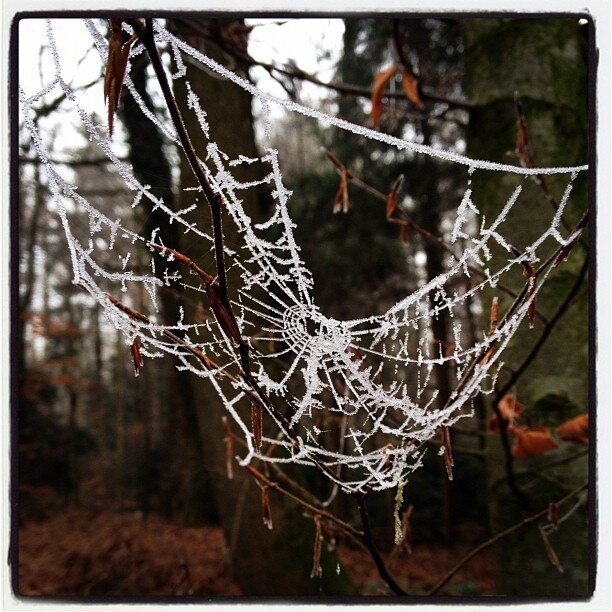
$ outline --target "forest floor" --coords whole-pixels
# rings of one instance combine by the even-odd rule
[[[70,508],[39,521],[28,521],[19,531],[19,588],[21,596],[198,596],[241,595],[240,590],[232,583],[227,562],[227,550],[221,529],[214,526],[187,527],[165,521],[155,516],[144,518],[137,512],[104,511]],[[392,571],[414,594],[426,592],[444,573],[473,548],[474,543],[464,543],[448,548],[440,544],[417,544],[410,555],[399,556],[391,562]],[[458,573],[444,593],[458,595],[482,595],[494,593],[493,565],[490,551],[484,551]],[[371,560],[363,551],[341,546],[338,552],[343,566],[363,594],[377,594],[385,592]]]

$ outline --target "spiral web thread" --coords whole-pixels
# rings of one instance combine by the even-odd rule
[[[186,219],[195,206],[175,212],[134,177],[131,166],[117,158],[104,125],[96,125],[64,77],[51,23],[47,21],[47,37],[56,72],[44,88],[28,97],[20,86],[20,102],[25,124],[47,174],[48,184],[70,248],[74,280],[98,302],[113,326],[122,331],[128,345],[138,336],[145,358],[173,355],[182,369],[209,380],[243,435],[248,451],[238,460],[245,466],[255,457],[264,461],[326,466],[325,474],[345,491],[381,490],[401,484],[422,463],[422,446],[441,428],[471,414],[473,396],[491,391],[501,363],[500,355],[527,314],[532,296],[481,341],[467,347],[458,312],[470,295],[476,299],[483,289],[494,286],[511,271],[542,261],[543,244],[566,245],[576,237],[560,234],[561,217],[569,198],[573,181],[587,166],[564,168],[525,168],[471,159],[454,153],[417,144],[361,127],[298,104],[269,95],[156,25],[156,42],[170,45],[177,69],[172,78],[185,79],[184,55],[245,89],[261,102],[269,135],[269,107],[275,104],[396,148],[468,166],[468,184],[456,212],[451,242],[460,248],[447,270],[382,313],[345,322],[326,317],[313,302],[313,281],[296,245],[288,205],[291,193],[284,187],[276,149],[266,148],[260,159],[230,158],[208,139],[207,116],[187,81],[188,106],[196,114],[207,145],[202,161],[211,184],[223,194],[226,209],[244,242],[240,249],[225,248],[228,269],[237,268],[242,279],[235,306],[239,327],[250,343],[254,376],[274,404],[291,407],[292,437],[272,413],[264,418],[277,427],[266,426],[263,448],[274,442],[277,450],[271,456],[259,452],[248,416],[250,402],[247,385],[238,377],[230,384],[220,381],[220,372],[240,372],[238,352],[211,316],[201,323],[184,322],[184,316],[172,326],[155,323],[159,288],[178,284],[196,291],[204,291],[188,272],[168,272],[169,252],[152,254],[150,274],[125,270],[135,244],[159,241],[157,235],[143,237],[91,204],[55,167],[29,111],[54,90],[63,92],[93,144],[110,160],[133,195],[132,208],[146,198],[186,233],[197,237],[200,250],[213,249],[210,231]],[[493,222],[484,219],[472,198],[471,177],[474,172],[512,172],[523,182],[531,175],[555,174],[568,176],[565,191],[547,229],[519,255],[514,255],[502,232],[524,186],[518,184]],[[255,224],[241,204],[241,192],[259,185],[270,185],[275,207],[267,221]],[[149,294],[151,315],[148,323],[134,319],[110,302],[107,293],[124,299],[128,286],[141,285]],[[442,313],[448,314],[454,338],[451,351],[434,342],[431,321]],[[172,127],[159,120],[144,104],[129,77],[129,66],[124,82],[144,114],[174,143],[181,145]],[[434,387],[438,368],[450,366],[459,384],[450,398],[442,398]],[[233,178],[232,169],[259,161],[268,172],[258,181],[245,184]],[[104,63],[108,44],[92,20],[83,20]],[[70,225],[75,214],[88,220],[90,235],[80,238]],[[124,270],[106,269],[100,251],[115,251]],[[208,370],[187,347],[194,347],[211,357],[219,367]],[[493,248],[509,254],[501,269],[489,269]],[[471,277],[470,266],[478,266],[485,274],[460,293],[461,282]],[[181,338],[182,345],[167,339],[168,331]],[[538,290],[552,266],[536,280]],[[137,44],[130,56],[144,52]],[[493,347],[489,360],[480,357]],[[334,434],[326,428],[335,423]]]

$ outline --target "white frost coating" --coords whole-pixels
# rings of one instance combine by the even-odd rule
[[[478,169],[504,171],[524,175],[555,174],[586,170],[589,166],[540,168],[526,168],[469,158],[451,151],[411,142],[346,121],[292,101],[284,99],[262,91],[245,79],[234,73],[197,50],[185,43],[156,23],[157,40],[169,42],[179,48],[184,52],[205,65],[210,69],[238,85],[261,100],[264,107],[266,102],[276,104],[284,107],[291,111],[305,115],[357,134],[392,145],[401,150],[405,149],[469,166],[473,169]]]
[[[132,252],[149,240],[161,243],[156,229],[151,236],[141,236],[101,211],[78,191],[50,161],[44,139],[34,123],[32,111],[37,103],[57,88],[67,96],[64,105],[77,116],[90,139],[113,164],[126,186],[127,206],[142,207],[145,201],[198,240],[196,258],[212,248],[209,232],[192,221],[194,210],[205,203],[198,189],[192,190],[193,203],[176,212],[137,180],[130,165],[118,159],[109,140],[91,118],[63,76],[50,22],[46,31],[55,67],[55,78],[40,91],[27,97],[21,88],[20,103],[25,125],[44,168],[55,207],[64,229],[71,255],[74,279],[94,298],[129,344],[137,334],[147,357],[175,356],[178,368],[209,379],[246,441],[247,451],[240,461],[244,465],[256,457],[264,461],[324,466],[335,490],[358,491],[395,487],[422,464],[422,446],[443,426],[449,426],[470,413],[473,396],[493,390],[502,353],[528,311],[528,301],[491,334],[470,345],[458,319],[451,320],[452,345],[444,345],[433,338],[432,321],[440,315],[460,315],[468,298],[477,299],[484,288],[495,287],[529,260],[533,265],[576,236],[562,237],[561,216],[569,200],[573,179],[587,167],[528,169],[476,160],[388,136],[264,93],[158,26],[156,39],[170,43],[178,71],[171,77],[185,80],[188,110],[194,113],[205,140],[209,138],[206,114],[185,76],[182,51],[259,98],[265,110],[272,103],[393,146],[469,166],[470,177],[476,169],[520,174],[569,174],[559,209],[544,232],[515,257],[503,235],[523,186],[508,194],[497,218],[486,221],[474,203],[470,180],[458,205],[450,243],[462,240],[463,251],[457,251],[446,271],[380,314],[342,322],[324,315],[313,301],[313,280],[300,255],[289,210],[291,192],[284,187],[276,149],[266,148],[261,158],[229,158],[213,141],[208,143],[202,165],[211,184],[222,194],[225,207],[239,237],[238,246],[226,247],[226,266],[239,272],[241,279],[234,305],[240,329],[251,345],[253,375],[294,429],[291,435],[273,413],[267,414],[264,447],[273,442],[279,448],[272,458],[259,454],[248,419],[249,389],[239,377],[231,384],[216,378],[223,373],[239,374],[239,356],[208,311],[198,324],[181,318],[172,325],[159,325],[156,301],[160,286],[181,286],[204,298],[199,279],[184,268],[170,268],[171,255],[153,254],[149,274],[129,270]],[[268,218],[255,224],[242,204],[243,191],[268,184],[274,203]],[[108,301],[107,292],[130,306],[129,288],[145,288],[149,296],[148,323],[131,318]],[[126,72],[125,81],[143,115],[180,147],[174,130],[145,107]],[[450,368],[462,386],[447,399],[433,385],[441,367]],[[235,168],[255,163],[261,167],[261,178],[244,184],[234,177]],[[108,45],[92,21],[84,21],[104,62]],[[498,270],[489,266],[493,247],[507,251],[509,257]],[[189,349],[201,349],[218,367],[209,372]],[[98,238],[122,265],[108,270]],[[476,364],[490,346],[495,349],[487,363]],[[551,267],[538,280],[537,290],[545,280]],[[166,334],[178,336],[185,344],[178,344]],[[469,266],[479,268],[483,276],[476,276]],[[77,228],[90,227],[87,235]],[[142,52],[138,45],[131,54]]]

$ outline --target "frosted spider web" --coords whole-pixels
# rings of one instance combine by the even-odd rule
[[[379,315],[341,321],[325,316],[313,301],[313,279],[301,257],[289,208],[290,193],[283,184],[277,151],[268,146],[261,157],[229,159],[209,137],[206,114],[187,81],[188,105],[197,117],[207,149],[198,151],[210,183],[223,195],[224,206],[244,243],[239,248],[224,247],[228,268],[239,271],[241,281],[234,304],[239,328],[250,344],[253,376],[279,411],[288,415],[289,426],[273,410],[265,415],[264,447],[259,448],[248,417],[251,400],[247,383],[239,377],[240,363],[236,348],[211,315],[202,322],[186,322],[182,316],[173,326],[158,323],[158,294],[162,286],[180,285],[203,292],[197,277],[185,270],[169,272],[170,251],[151,253],[151,271],[140,274],[126,268],[136,244],[160,243],[158,235],[142,236],[120,220],[109,217],[56,169],[30,111],[53,91],[61,91],[93,144],[110,160],[133,195],[132,207],[142,206],[143,197],[199,243],[198,250],[213,249],[209,229],[192,221],[188,215],[197,205],[175,212],[135,177],[131,165],[119,159],[105,129],[87,112],[62,72],[62,65],[51,23],[47,21],[47,40],[56,72],[42,90],[27,96],[21,83],[19,94],[25,125],[46,172],[49,188],[69,246],[75,283],[89,292],[130,345],[138,336],[146,359],[174,355],[180,368],[210,381],[242,434],[247,450],[238,460],[244,466],[254,459],[318,466],[339,487],[350,492],[391,488],[403,482],[422,463],[423,445],[441,429],[472,413],[472,398],[492,390],[501,363],[500,356],[528,312],[532,297],[526,300],[480,341],[467,346],[458,310],[470,296],[477,299],[483,289],[493,288],[511,271],[541,262],[543,245],[568,245],[577,235],[562,236],[561,221],[576,177],[588,167],[528,168],[476,160],[374,131],[264,92],[155,24],[156,43],[169,45],[176,64],[172,79],[185,79],[184,56],[247,90],[260,102],[269,134],[270,108],[273,104],[414,154],[432,156],[467,167],[465,192],[457,206],[451,241],[458,249],[447,270]],[[528,177],[546,174],[567,176],[566,188],[546,230],[517,255],[502,235]],[[474,201],[470,179],[474,172],[506,172],[522,177],[494,220],[485,220]],[[255,224],[241,203],[241,192],[262,185],[270,186],[275,204],[268,220]],[[128,287],[144,287],[149,299],[147,320],[138,320],[116,307],[108,298],[109,293],[129,304]],[[180,147],[175,130],[146,107],[129,77],[129,64],[124,82],[145,116]],[[448,315],[453,337],[450,352],[433,343],[432,319]],[[435,385],[439,368],[450,366],[458,383],[450,397],[441,397]],[[267,170],[260,180],[242,184],[232,173],[236,167],[257,162]],[[107,55],[107,40],[93,21],[83,20],[104,63]],[[491,269],[492,251],[501,249],[509,254],[501,268]],[[115,252],[122,265],[120,270],[106,265],[101,252]],[[86,220],[90,231],[83,236],[73,229],[75,215]],[[216,365],[211,369],[195,358],[193,348],[210,357]],[[535,294],[551,270],[551,265],[538,278]],[[455,287],[468,277],[472,283],[461,293]],[[339,435],[331,435],[325,428],[334,421]],[[131,57],[143,52],[142,45],[134,45]],[[470,270],[481,268],[483,277],[475,278]],[[230,384],[222,376],[231,371],[235,375]],[[168,340],[168,331],[182,342]],[[275,453],[263,452],[274,443]]]

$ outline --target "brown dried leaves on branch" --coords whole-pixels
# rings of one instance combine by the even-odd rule
[[[562,439],[566,441],[570,441],[588,445],[588,414],[584,413],[567,421],[558,427],[556,430],[557,435]]]
[[[171,248],[153,243],[148,243],[151,248],[166,257],[170,257],[189,268],[199,276],[203,283],[210,307],[220,327],[231,342],[236,346],[240,345],[241,334],[230,308],[225,304],[220,287],[213,277],[207,273],[194,263],[190,258],[179,252]]]
[[[524,424],[524,405],[518,402],[515,396],[508,394],[499,401],[498,406],[504,425],[510,434],[514,436],[514,442],[511,452],[516,459],[536,455],[559,447],[548,428],[537,426],[529,426]],[[502,428],[497,415],[493,414],[489,420],[488,429],[489,433],[499,434]]]
[[[335,214],[342,211],[342,212],[347,213],[349,208],[348,185],[349,174],[347,169],[344,166],[340,172],[340,184],[334,200],[333,213]]]
[[[394,64],[382,70],[375,74],[371,95],[371,118],[374,129],[379,129],[382,114],[384,93],[387,86],[397,73],[398,67]],[[420,110],[423,110],[424,106],[419,94],[417,78],[405,67],[402,70],[402,89],[408,101]]]
[[[313,578],[322,574],[322,568],[320,562],[322,537],[320,517],[315,515],[313,518],[315,526],[315,537],[313,549],[313,564],[311,572],[310,577]]]
[[[418,87],[418,79],[404,66],[402,74],[402,84],[403,90],[408,100],[416,107],[421,110],[423,110],[424,106],[419,94]]]
[[[510,426],[509,431],[516,437],[512,449],[512,455],[517,458],[521,458],[535,455],[558,448],[558,444],[552,437],[550,430],[547,428],[536,426],[530,428],[526,426]]]
[[[122,39],[122,19],[111,19],[110,22],[112,32],[108,47],[108,52],[107,63],[104,78],[104,100],[108,105],[108,120],[109,136],[113,136],[114,120],[121,96],[123,81],[127,66],[131,45],[137,38],[134,36],[124,43]]]
[[[142,368],[144,364],[143,358],[141,352],[141,344],[139,336],[135,336],[132,342],[131,347],[131,353],[134,366],[134,372],[136,377],[138,377]]]
[[[494,296],[492,301],[490,313],[490,326],[488,335],[491,336],[496,330],[498,325],[499,319],[499,306],[498,297]],[[493,353],[494,348],[492,344],[480,360],[480,364],[483,365],[487,363],[490,359]]]
[[[453,480],[453,474],[454,460],[452,454],[452,446],[450,432],[448,427],[442,427],[440,431],[440,437],[443,450],[443,457],[447,473],[449,480]]]
[[[348,168],[337,159],[335,155],[326,149],[322,149],[326,156],[333,164],[340,174],[340,182],[339,187],[334,199],[333,212],[335,214],[341,211],[347,214],[350,204],[348,193],[348,183],[352,176]]]
[[[397,208],[398,204],[398,192],[402,185],[404,180],[404,176],[400,175],[394,182],[390,192],[387,196],[387,201],[386,214],[388,220]]]
[[[273,523],[270,504],[269,497],[269,485],[263,484],[261,488],[262,492],[262,503],[263,521],[267,528],[271,530],[273,529]]]
[[[253,436],[254,436],[255,450],[259,453],[261,452],[262,444],[263,429],[263,425],[262,410],[261,405],[255,402],[251,402],[251,417]]]
[[[373,126],[377,129],[379,127],[382,114],[382,102],[385,89],[387,85],[397,72],[397,67],[394,65],[382,70],[375,75],[371,96],[371,118]]]
[[[511,424],[520,419],[523,413],[524,405],[518,402],[515,396],[508,394],[503,397],[498,403],[498,407],[504,421]],[[492,433],[500,433],[500,424],[497,414],[493,414],[489,420],[488,425],[488,431]]]

